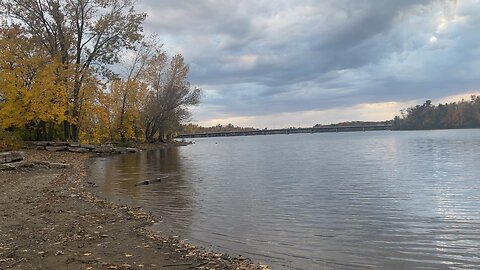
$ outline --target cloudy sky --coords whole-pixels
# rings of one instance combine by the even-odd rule
[[[300,0],[139,0],[138,9],[148,13],[146,32],[158,34],[168,51],[183,54],[191,68],[190,82],[204,90],[202,104],[194,109],[193,120],[203,125],[228,124],[259,127],[309,126],[349,120],[380,120],[393,118],[401,108],[431,99],[436,103],[467,97],[471,93],[480,93],[480,0],[474,0]]]

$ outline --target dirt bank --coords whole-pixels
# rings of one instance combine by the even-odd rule
[[[244,258],[233,258],[220,254],[203,251],[181,241],[156,235],[147,228],[153,221],[152,216],[142,211],[100,200],[86,191],[85,187],[89,184],[85,171],[86,162],[91,154],[64,153],[52,153],[44,151],[28,151],[26,159],[68,163],[74,166],[65,169],[31,168],[12,171],[0,171],[0,270],[13,269],[264,269],[264,266],[256,265]]]

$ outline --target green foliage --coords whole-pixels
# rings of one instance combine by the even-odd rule
[[[436,129],[472,128],[480,128],[480,96],[473,95],[470,101],[461,100],[462,101],[445,104],[433,105],[429,99],[422,105],[417,105],[401,111],[401,116],[396,116],[393,122],[393,128],[397,130],[413,130]]]

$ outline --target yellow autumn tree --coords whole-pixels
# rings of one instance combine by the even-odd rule
[[[79,135],[80,142],[99,143],[111,140],[112,139],[111,128],[111,114],[110,110],[111,106],[111,97],[106,93],[104,85],[102,82],[90,74],[86,79],[80,95],[80,99],[81,113],[79,117],[78,125],[81,131]]]
[[[111,83],[109,96],[111,104],[110,111],[112,119],[112,139],[124,141],[137,141],[143,137],[143,128],[141,119],[141,115],[144,105],[147,93],[147,89],[145,84],[138,81],[133,81],[117,80]]]
[[[50,57],[41,49],[35,46],[31,39],[18,27],[12,27],[0,30],[0,128],[25,128],[29,131],[32,138],[39,139],[53,139],[57,124],[66,120],[67,102],[66,90],[68,81],[68,72],[55,57]]]

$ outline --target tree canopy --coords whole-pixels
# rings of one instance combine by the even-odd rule
[[[431,101],[427,100],[423,105],[417,105],[401,111],[401,116],[396,116],[393,122],[393,128],[399,130],[428,129],[442,129],[465,128],[480,128],[480,96],[473,95],[469,101],[464,100],[445,104],[433,105]]]
[[[0,128],[20,132],[26,139],[87,141],[120,140],[162,140],[174,133],[180,122],[188,118],[188,107],[199,103],[200,89],[192,88],[188,79],[188,66],[181,55],[169,56],[155,40],[143,39],[142,25],[147,15],[134,11],[134,0],[0,0],[0,13],[9,17],[9,23],[2,25],[0,31]],[[125,74],[114,72],[123,63],[128,63]]]

